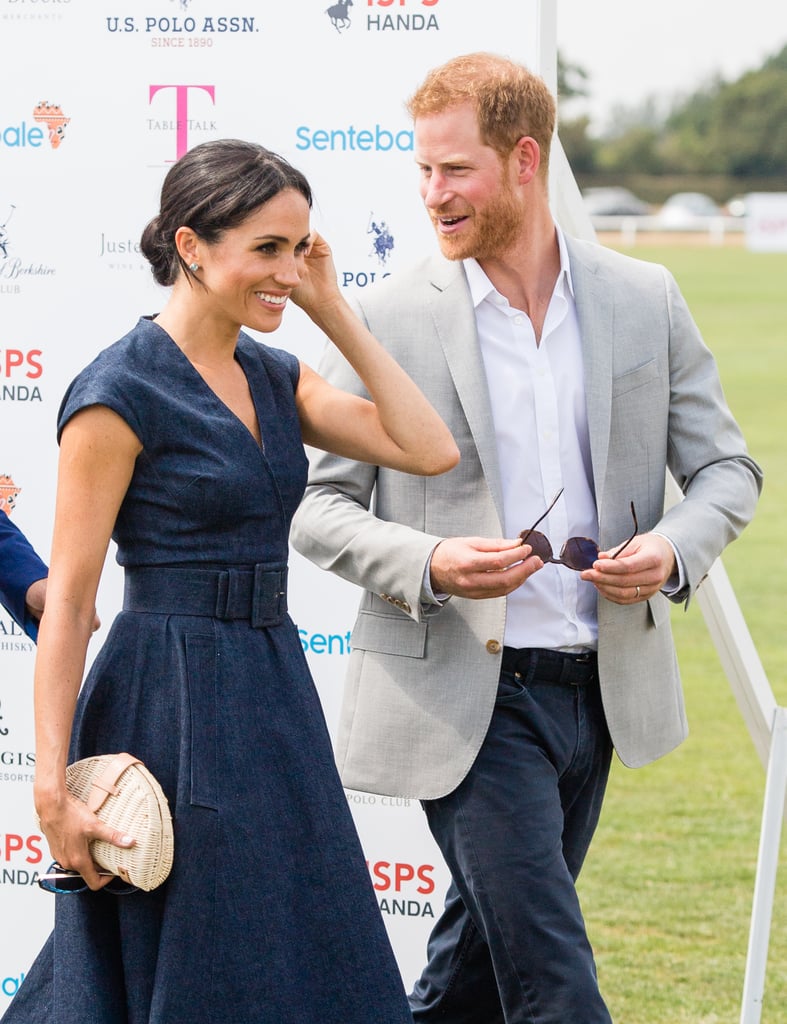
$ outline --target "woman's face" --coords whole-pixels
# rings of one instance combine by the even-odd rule
[[[273,332],[279,325],[290,293],[299,284],[310,242],[309,205],[300,192],[289,189],[280,193],[253,212],[237,227],[227,230],[218,242],[202,250],[200,278],[216,311],[235,322],[261,332]]]

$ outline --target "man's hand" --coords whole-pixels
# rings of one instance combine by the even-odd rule
[[[25,601],[27,610],[36,620],[40,620],[42,614],[44,609],[47,581],[46,577],[32,583],[28,588],[25,597]]]
[[[526,579],[544,565],[538,557],[529,557],[532,549],[518,540],[465,537],[461,538],[448,538],[437,545],[432,554],[430,579],[433,591],[473,599],[481,599],[505,596],[520,586]]]
[[[29,587],[25,596],[26,606],[28,611],[36,621],[40,621],[44,609],[46,597],[47,578],[46,577],[32,583]],[[94,619],[91,631],[96,632],[100,627],[101,623],[98,615],[94,612]]]
[[[582,572],[581,578],[594,584],[603,597],[617,604],[631,604],[648,599],[660,591],[668,580],[677,570],[673,548],[664,537],[651,533],[644,533],[636,536],[617,559],[610,558],[615,548],[599,553],[599,558],[592,568]]]

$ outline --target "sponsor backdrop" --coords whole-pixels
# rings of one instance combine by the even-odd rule
[[[69,381],[97,352],[124,334],[141,314],[156,312],[164,300],[137,248],[142,228],[156,210],[162,176],[176,158],[201,141],[229,136],[253,139],[283,154],[308,174],[317,198],[312,222],[332,243],[341,285],[349,293],[393,273],[435,243],[418,198],[411,132],[403,102],[428,68],[460,52],[485,48],[520,59],[549,78],[540,42],[543,14],[540,0],[358,0],[275,2],[229,0],[0,0],[5,82],[0,113],[0,508],[23,528],[44,558],[48,558],[56,477],[55,421],[60,399]],[[0,609],[0,1012],[4,1011],[51,926],[52,899],[34,884],[50,856],[33,816],[31,786],[35,768],[32,717],[33,645]],[[429,929],[441,906],[448,875],[425,827],[418,801],[347,792],[369,861],[370,876],[407,986],[420,970]],[[291,607],[333,731],[358,592],[293,555]],[[314,366],[323,348],[322,337],[294,306],[272,343],[289,348]],[[119,604],[122,578],[110,550],[98,600],[103,627],[91,644],[92,659]]]

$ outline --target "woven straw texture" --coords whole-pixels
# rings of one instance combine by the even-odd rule
[[[92,857],[98,865],[145,891],[153,890],[166,879],[172,866],[174,841],[171,817],[166,796],[154,776],[139,762],[125,755],[130,764],[119,763],[119,774],[113,779],[114,785],[96,812],[101,821],[135,839],[134,847],[122,849],[104,841],[95,840],[90,843]],[[72,795],[88,803],[96,781],[101,778],[118,755],[104,755],[79,760],[67,768],[67,786]]]

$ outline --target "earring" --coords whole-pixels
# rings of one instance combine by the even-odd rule
[[[189,265],[189,269],[192,273],[196,273],[200,268],[199,264],[195,262],[194,262],[190,264]]]

